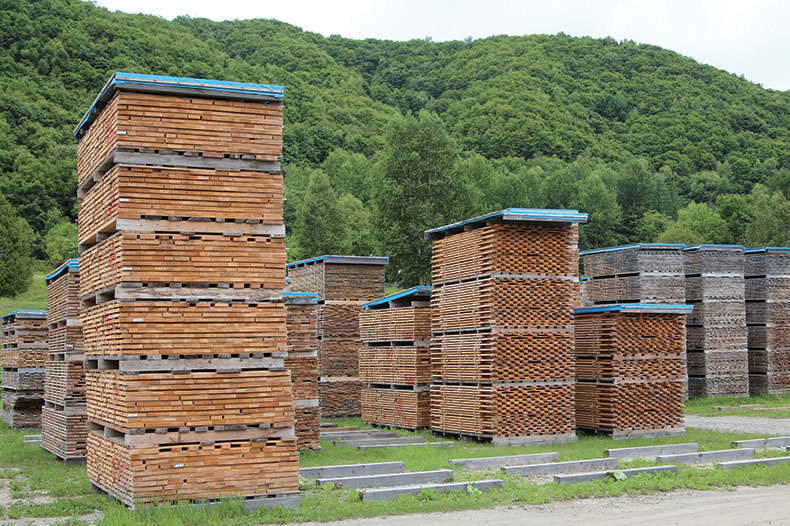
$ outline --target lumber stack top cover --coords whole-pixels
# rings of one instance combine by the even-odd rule
[[[519,223],[530,222],[566,224],[566,225],[582,223],[587,221],[589,215],[575,210],[548,209],[510,208],[425,231],[424,236],[426,240],[433,241],[444,238],[451,235],[502,222],[515,222]]]
[[[81,138],[99,114],[103,107],[117,91],[124,90],[129,91],[155,93],[180,93],[188,95],[209,97],[219,99],[233,99],[266,101],[283,99],[284,89],[280,86],[203,79],[176,77],[120,72],[115,72],[110,78],[92,104],[74,131],[75,140]]]
[[[431,286],[417,286],[379,299],[365,304],[361,307],[366,310],[378,310],[412,306],[416,302],[430,302],[432,290]]]

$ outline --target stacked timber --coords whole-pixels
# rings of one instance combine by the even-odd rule
[[[749,390],[744,268],[744,247],[737,245],[700,245],[686,248],[684,252],[686,283],[686,303],[693,306],[693,311],[687,318],[687,355],[690,396],[735,396],[739,397],[748,396]]]
[[[469,436],[504,444],[575,440],[574,404],[573,307],[579,294],[578,259],[578,223],[586,221],[587,215],[571,210],[508,209],[474,219],[427,231],[424,237],[433,242],[432,343],[431,429],[441,433]]]
[[[70,259],[46,277],[48,306],[47,317],[49,335],[44,394],[44,407],[42,411],[42,427],[41,446],[65,461],[86,459],[87,442],[86,384],[83,362],[84,354],[79,294],[80,280],[78,259]]]
[[[317,338],[318,318],[318,295],[314,293],[306,293],[284,292],[286,304],[287,354],[285,365],[291,373],[296,419],[296,433],[299,449],[322,449],[319,443],[320,427],[320,413],[318,391],[318,342]]]
[[[790,247],[769,247],[747,250],[745,254],[746,306],[750,394],[784,394],[790,392]]]
[[[618,439],[633,436],[663,436],[683,433],[684,400],[686,389],[686,333],[685,316],[692,311],[692,306],[682,305],[621,304],[575,309],[576,408],[576,421],[578,429],[606,433]]]
[[[326,255],[320,257],[294,262],[288,265],[288,292],[315,292],[318,296],[318,334],[319,404],[321,417],[356,417],[361,415],[362,382],[359,376],[359,355],[364,342],[360,339],[359,318],[362,305],[384,295],[386,257],[338,256]]]
[[[46,311],[19,310],[2,316],[2,349],[0,356],[2,368],[2,419],[10,428],[27,428],[40,427],[44,400],[44,387],[48,332]]]
[[[621,303],[672,304],[685,303],[685,287],[683,245],[650,243],[605,248],[585,251],[580,253],[583,261],[584,273],[586,278],[583,282],[584,306]]]
[[[360,318],[360,332],[365,345],[359,353],[359,375],[364,384],[361,403],[362,419],[368,423],[413,429],[430,428],[430,389],[432,380],[430,367],[431,309],[431,287],[418,286],[364,305]]]
[[[78,142],[79,242],[88,424],[87,467],[91,484],[131,507],[154,503],[238,496],[249,507],[298,503],[298,465],[292,378],[286,366],[286,309],[282,294],[285,275],[282,174],[277,159],[282,149],[282,87],[207,80],[114,73],[74,133]]]

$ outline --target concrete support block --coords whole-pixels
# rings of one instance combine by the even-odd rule
[[[685,443],[681,444],[671,444],[650,446],[626,448],[609,449],[605,452],[608,457],[621,459],[629,459],[651,457],[655,457],[661,455],[691,453],[697,452],[699,448],[699,443]]]
[[[711,463],[721,461],[739,460],[751,458],[755,455],[755,449],[751,448],[743,448],[739,449],[723,450],[683,454],[663,455],[657,456],[657,461],[665,463],[695,464],[704,463]]]
[[[404,462],[396,461],[398,462],[389,462],[362,464],[327,466],[304,468],[300,468],[300,477],[313,479],[324,478],[334,478],[386,474],[401,473],[405,472],[405,466]]]
[[[597,459],[549,463],[520,466],[503,467],[502,470],[510,474],[517,474],[529,476],[540,475],[552,475],[559,474],[606,470],[616,468],[619,460],[615,458],[601,458]]]
[[[498,469],[511,466],[520,466],[556,462],[560,455],[554,451],[549,453],[545,453],[505,456],[461,459],[451,459],[448,461],[451,468],[455,468],[467,470]]]
[[[470,485],[475,488],[481,491],[485,491],[493,489],[498,489],[502,487],[503,480],[486,480],[467,483],[468,482],[433,485],[423,485],[408,487],[390,489],[370,490],[366,491],[363,495],[363,502],[371,502],[391,500],[395,499],[402,495],[407,494],[414,496],[419,495],[421,491],[426,490],[434,491],[439,494],[449,491],[458,491],[467,492]]]
[[[419,472],[413,472],[364,476],[328,478],[322,478],[316,479],[317,485],[322,485],[328,483],[339,485],[344,488],[352,488],[356,489],[395,486],[402,486],[416,484],[444,482],[453,480],[454,474],[452,470],[446,469],[442,470]]]

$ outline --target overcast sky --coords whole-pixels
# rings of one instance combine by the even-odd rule
[[[790,91],[790,1],[786,0],[401,0],[287,0],[283,2],[229,0],[98,0],[97,4],[113,10],[154,14],[169,19],[182,15],[220,20],[259,18],[274,18],[326,36],[336,34],[350,38],[374,38],[400,40],[430,37],[435,41],[460,40],[470,36],[476,39],[494,35],[554,34],[561,32],[575,36],[611,37],[658,45],[747,78],[768,88]]]

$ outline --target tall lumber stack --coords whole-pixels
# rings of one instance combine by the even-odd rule
[[[440,433],[471,436],[498,444],[575,440],[574,398],[573,306],[579,291],[578,264],[578,223],[586,221],[588,215],[570,210],[508,209],[425,232],[425,239],[433,241],[432,348],[431,428]]]
[[[684,433],[683,421],[686,384],[686,364],[685,359],[686,335],[685,316],[692,311],[692,306],[682,305],[619,304],[575,309],[576,403],[577,428],[610,434],[616,438],[635,436],[659,436]]]
[[[689,395],[694,396],[748,396],[749,391],[744,269],[744,247],[737,245],[700,245],[685,248],[686,303],[693,306],[693,313],[687,317],[687,351],[689,382]]]
[[[750,393],[782,394],[790,392],[790,247],[768,247],[758,249],[746,250],[745,257],[746,296]]]
[[[87,442],[86,382],[83,363],[84,357],[82,326],[80,315],[79,284],[79,263],[77,259],[70,259],[45,278],[47,285],[47,322],[49,330],[44,393],[44,407],[42,411],[42,429],[41,446],[65,461],[85,459]]]
[[[288,264],[289,292],[316,292],[319,298],[318,319],[319,401],[322,417],[352,417],[361,415],[362,382],[359,377],[359,353],[362,346],[359,328],[359,316],[362,305],[384,295],[386,257],[336,256],[327,255]]]
[[[79,230],[82,314],[86,360],[88,429],[87,468],[91,484],[130,506],[169,501],[239,497],[247,507],[298,503],[298,471],[291,376],[284,366],[286,351],[286,313],[282,292],[285,276],[285,254],[282,212],[282,174],[277,160],[282,151],[282,87],[208,80],[116,73],[111,77],[75,131],[78,153]]]
[[[2,348],[0,361],[2,366],[2,419],[10,427],[17,428],[40,427],[43,399],[48,330],[46,321],[47,315],[46,311],[19,310],[2,316]]]
[[[590,279],[583,280],[584,298],[584,306],[622,303],[669,304],[685,303],[685,284],[683,250],[684,244],[668,244],[648,243],[605,248],[581,252],[585,277]]]
[[[319,443],[320,427],[320,413],[318,393],[318,355],[317,346],[318,295],[314,293],[285,292],[283,295],[286,302],[287,354],[285,365],[291,373],[296,417],[296,433],[299,449],[322,449]]]
[[[362,393],[362,419],[368,423],[414,429],[430,427],[431,351],[430,347],[431,329],[431,287],[418,286],[364,305],[360,318],[360,328],[362,339],[366,344],[360,352],[359,373],[364,385]]]

